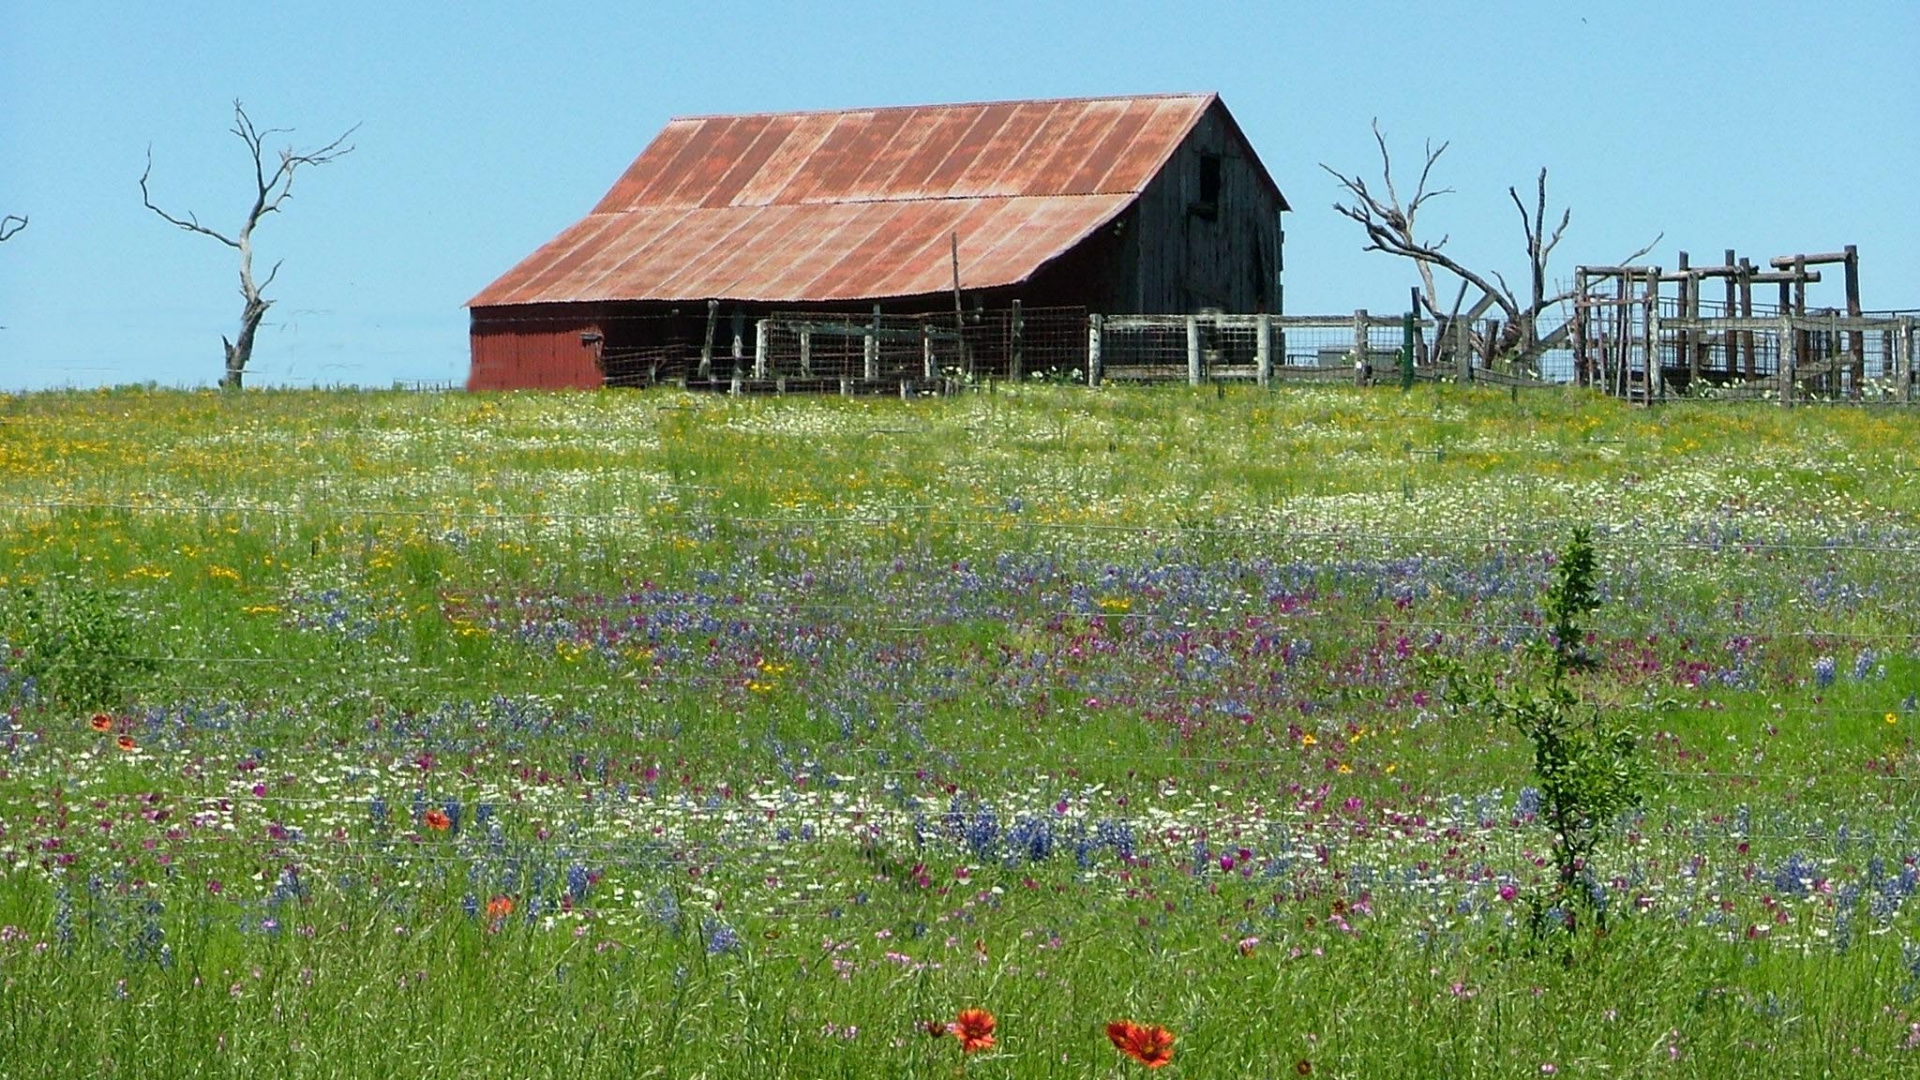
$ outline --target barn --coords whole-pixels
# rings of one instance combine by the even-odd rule
[[[1280,312],[1284,196],[1218,95],[1208,93],[1027,101],[685,118],[670,120],[593,209],[470,299],[471,390],[582,386],[737,376],[747,356],[764,356],[771,323],[777,348],[798,349],[806,376],[875,374],[881,348],[925,351],[952,340],[985,375],[1018,364],[1022,340],[1039,341],[1047,319],[1084,328],[1087,313]]]

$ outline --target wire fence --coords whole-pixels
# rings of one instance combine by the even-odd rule
[[[1189,315],[1106,315],[1075,306],[899,312],[798,309],[720,316],[717,306],[644,315],[490,316],[474,323],[474,364],[492,380],[557,378],[617,387],[673,386],[733,392],[941,393],[1001,381],[1220,383],[1456,381],[1526,389],[1580,381],[1643,402],[1683,394],[1701,398],[1911,403],[1915,398],[1914,314],[1888,312],[1851,316],[1824,309],[1808,313],[1698,299],[1687,303],[1653,291],[1645,295],[1592,293],[1579,299],[1572,321],[1522,358],[1509,357],[1499,323],[1380,314],[1272,315],[1206,311]]]

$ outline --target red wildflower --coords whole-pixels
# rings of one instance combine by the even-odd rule
[[[1109,1039],[1118,1050],[1151,1069],[1163,1067],[1170,1064],[1175,1038],[1171,1032],[1159,1025],[1143,1026],[1125,1020],[1109,1023],[1106,1029]]]
[[[976,1008],[961,1010],[947,1029],[959,1040],[963,1054],[991,1048],[995,1045],[994,1032],[996,1024],[994,1016],[986,1010]]]
[[[503,895],[494,897],[487,902],[485,912],[488,918],[492,920],[499,920],[511,915],[514,908],[513,898]]]
[[[435,831],[447,831],[451,826],[451,819],[442,810],[434,809],[426,812],[423,819],[426,826]]]
[[[112,719],[107,713],[95,713],[89,721],[92,730],[103,733],[111,729]]]
[[[117,738],[117,744],[120,750],[125,751],[131,751],[135,749],[136,745],[135,739],[130,734],[123,734]]]

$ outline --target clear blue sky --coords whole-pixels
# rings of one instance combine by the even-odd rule
[[[1867,307],[1920,307],[1920,3],[1426,3],[1102,4],[963,2],[801,6],[729,2],[563,4],[103,3],[21,0],[0,16],[0,212],[29,215],[31,226],[0,249],[0,389],[130,383],[211,384],[220,374],[219,339],[237,324],[236,260],[229,248],[170,228],[141,206],[137,182],[150,143],[156,202],[224,229],[236,229],[250,194],[249,159],[227,128],[235,96],[261,125],[292,127],[295,146],[315,146],[360,123],[352,156],[300,175],[292,201],[257,233],[262,268],[285,258],[248,381],[299,385],[464,379],[467,298],[588,209],[671,115],[1217,89],[1296,208],[1287,218],[1287,309],[1298,313],[1403,307],[1412,268],[1361,248],[1360,232],[1329,209],[1339,192],[1317,163],[1370,172],[1377,163],[1367,124],[1375,116],[1410,167],[1424,138],[1452,140],[1438,177],[1458,193],[1429,204],[1423,219],[1460,259],[1521,279],[1525,262],[1507,189],[1550,167],[1552,197],[1575,211],[1555,268],[1617,260],[1664,231],[1652,260],[1671,267],[1678,249],[1712,262],[1729,246],[1755,258],[1860,245]]]

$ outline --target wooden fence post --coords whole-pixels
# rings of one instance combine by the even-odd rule
[[[1916,320],[1913,316],[1901,317],[1896,346],[1898,355],[1899,375],[1902,403],[1912,404],[1914,400],[1915,356],[1914,357]]]
[[[731,345],[732,375],[736,383],[743,374],[744,358],[745,312],[736,307],[731,314]]]
[[[1471,338],[1471,321],[1464,318],[1452,318],[1448,324],[1448,329],[1454,338],[1453,351],[1455,356],[1457,372],[1457,381],[1462,384],[1470,384],[1473,380],[1473,354]]]
[[[923,377],[930,382],[935,378],[935,364],[930,327],[923,322],[920,329],[923,363]]]
[[[708,300],[708,314],[703,344],[701,349],[698,376],[703,379],[710,378],[712,373],[712,356],[717,320],[718,300]]]
[[[1102,375],[1102,356],[1103,316],[1097,313],[1089,314],[1089,330],[1087,380],[1089,387],[1099,387]]]
[[[812,324],[802,324],[799,333],[799,360],[802,377],[811,377],[813,373],[811,360]]]
[[[1416,337],[1416,313],[1410,309],[1403,318],[1403,341],[1400,359],[1400,385],[1403,392],[1410,391],[1414,381],[1414,352]]]
[[[879,334],[881,327],[881,306],[877,304],[873,306],[873,317],[870,332],[863,336],[864,378],[871,381],[879,379]]]
[[[766,379],[768,371],[769,320],[764,318],[756,321],[755,336],[754,379]]]
[[[1023,320],[1021,302],[1018,298],[1011,301],[1010,347],[1009,374],[1010,381],[1017,385],[1023,379]]]
[[[1353,339],[1354,345],[1355,385],[1366,386],[1369,381],[1369,318],[1366,309],[1357,309],[1354,314]]]
[[[1272,327],[1271,316],[1265,312],[1256,316],[1256,384],[1262,388],[1270,387],[1273,365],[1272,358]]]
[[[1737,331],[1727,330],[1722,333],[1722,351],[1725,375],[1730,383],[1737,375],[1740,364],[1740,340]],[[1730,318],[1739,315],[1736,279],[1736,273],[1729,273],[1725,278],[1723,315]],[[1724,253],[1724,266],[1736,267],[1736,253],[1734,249],[1726,249]]]
[[[1198,319],[1194,314],[1187,314],[1185,323],[1188,376],[1189,386],[1196,387],[1201,386],[1202,378],[1201,343]]]
[[[1784,313],[1780,316],[1778,333],[1780,358],[1778,375],[1780,405],[1789,407],[1793,402],[1797,382],[1796,372],[1799,350],[1798,335],[1791,315]]]
[[[1660,315],[1658,305],[1660,270],[1655,267],[1649,274],[1644,321],[1645,325],[1645,351],[1647,370],[1647,400],[1650,405],[1656,399],[1664,400],[1664,373],[1660,355]]]
[[[1862,309],[1859,288],[1858,257],[1856,244],[1844,246],[1844,279],[1848,317],[1856,320],[1862,316]],[[1864,397],[1862,385],[1865,371],[1865,333],[1858,329],[1848,332],[1848,351],[1851,363],[1850,367],[1852,396],[1857,399]]]

